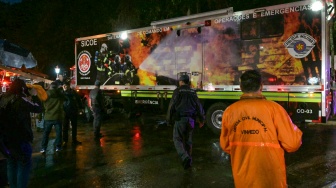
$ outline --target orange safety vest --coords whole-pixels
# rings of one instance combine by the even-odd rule
[[[301,145],[302,132],[297,126],[293,124],[290,118],[284,108],[276,102],[267,100],[260,94],[243,94],[240,100],[231,105],[224,111],[222,121],[222,128],[220,138],[220,143],[221,147],[225,152],[230,154],[233,177],[236,188],[246,187],[253,188],[278,188],[287,187],[286,174],[286,170],[284,152],[293,152],[299,149]]]

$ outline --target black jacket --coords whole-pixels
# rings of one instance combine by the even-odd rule
[[[65,102],[64,100],[63,106],[65,113],[69,115],[71,114],[75,115],[77,114],[79,109],[82,108],[81,101],[79,95],[72,89],[70,88],[64,91],[63,92],[65,96]]]
[[[39,99],[34,95],[31,102],[27,97],[11,94],[4,94],[1,98],[0,102],[0,106],[4,106],[6,102],[10,106],[3,115],[5,116],[3,121],[3,125],[6,130],[5,131],[6,137],[10,140],[14,140],[20,143],[21,141],[29,142],[33,142],[33,134],[31,126],[31,113],[41,113],[43,109],[42,105]],[[9,123],[8,126],[5,124]]]
[[[170,124],[171,123],[176,120],[178,120],[182,117],[190,117],[195,119],[198,117],[200,122],[204,123],[204,110],[197,96],[197,94],[195,90],[191,89],[189,85],[183,85],[176,89],[175,89],[171,100],[169,106],[167,116],[167,120]]]

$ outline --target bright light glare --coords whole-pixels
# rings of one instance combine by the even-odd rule
[[[316,1],[311,5],[313,6],[311,6],[313,11],[318,11],[322,9],[323,7],[323,5],[321,1]]]
[[[56,65],[55,70],[55,71],[57,75],[60,71],[60,68],[57,66]]]
[[[123,32],[121,35],[121,39],[123,40],[127,39],[127,32]]]
[[[319,81],[317,77],[313,77],[308,79],[308,83],[312,85],[316,85],[318,82]]]

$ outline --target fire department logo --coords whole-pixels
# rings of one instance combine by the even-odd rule
[[[91,54],[87,51],[83,51],[79,54],[78,61],[78,68],[80,71],[80,72],[84,73],[84,74],[89,72],[91,65]]]
[[[307,56],[315,46],[316,40],[311,36],[305,33],[298,33],[293,35],[285,41],[284,45],[287,49],[291,56],[295,57],[296,58],[303,58]]]

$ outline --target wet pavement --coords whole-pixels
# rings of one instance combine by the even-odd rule
[[[82,145],[72,147],[70,138],[68,145],[60,152],[55,152],[53,145],[55,134],[53,129],[50,139],[47,154],[43,155],[39,153],[42,133],[35,130],[35,135],[33,159],[33,167],[29,187],[33,188],[40,187],[77,187],[84,188],[101,187],[124,188],[177,187],[199,188],[208,187],[222,187],[229,188],[234,187],[229,158],[219,147],[219,137],[215,135],[206,127],[194,129],[193,164],[191,170],[184,170],[175,150],[172,138],[172,127],[161,124],[160,120],[164,119],[164,115],[143,114],[142,116],[128,120],[121,114],[116,114],[110,118],[105,120],[102,126],[102,132],[105,136],[98,141],[93,140],[92,123],[79,122],[78,133],[78,140],[83,141]],[[286,159],[288,184],[290,188],[323,187],[336,187],[336,121],[331,121],[326,124],[317,125],[311,124],[299,126],[303,133],[303,146],[295,153],[285,154]]]

